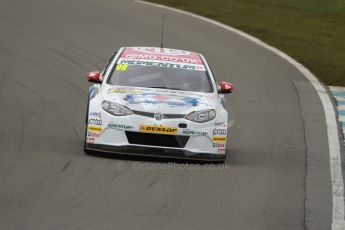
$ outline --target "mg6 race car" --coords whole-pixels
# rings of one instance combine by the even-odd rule
[[[225,101],[224,94],[232,93],[233,85],[224,81],[218,86],[204,57],[200,54],[188,51],[164,48],[146,47],[125,47],[115,52],[102,72],[94,71],[87,74],[88,81],[96,83],[89,88],[84,150],[130,154],[137,154],[150,156],[197,159],[204,160],[224,161],[226,156],[228,125],[231,120],[225,107]]]

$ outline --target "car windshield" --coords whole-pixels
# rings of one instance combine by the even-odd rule
[[[193,70],[178,68],[172,68],[157,66],[130,65],[124,64],[117,64],[108,80],[107,84],[126,86],[169,89],[186,91],[201,92],[209,93],[213,92],[213,88],[208,75],[205,71]]]

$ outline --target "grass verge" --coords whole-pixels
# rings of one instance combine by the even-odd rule
[[[281,50],[296,59],[308,68],[327,85],[334,85],[345,86],[345,0],[215,0],[211,1],[207,0],[147,0],[151,2],[163,4],[199,14],[216,20],[232,26],[250,34]]]

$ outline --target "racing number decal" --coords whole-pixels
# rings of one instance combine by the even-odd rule
[[[117,64],[116,67],[116,71],[125,71],[127,69],[128,65],[129,64]]]

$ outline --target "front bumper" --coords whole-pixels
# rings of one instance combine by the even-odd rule
[[[226,145],[226,122],[221,122],[214,120],[204,123],[197,123],[189,121],[183,118],[172,118],[160,120],[136,114],[129,116],[117,117],[109,114],[103,111],[90,110],[88,117],[88,121],[86,139],[86,149],[107,152],[121,153],[131,155],[141,155],[174,158],[216,160],[220,161],[225,159]],[[180,128],[181,124],[184,124],[186,128]],[[222,133],[218,132],[221,128]]]
[[[159,148],[144,146],[137,146],[131,145],[117,146],[98,144],[86,144],[85,149],[91,151],[95,151],[112,153],[130,155],[136,155],[153,157],[166,158],[190,159],[192,160],[213,161],[224,161],[227,156],[224,154],[217,154],[198,152],[192,152],[187,150],[179,149]]]

